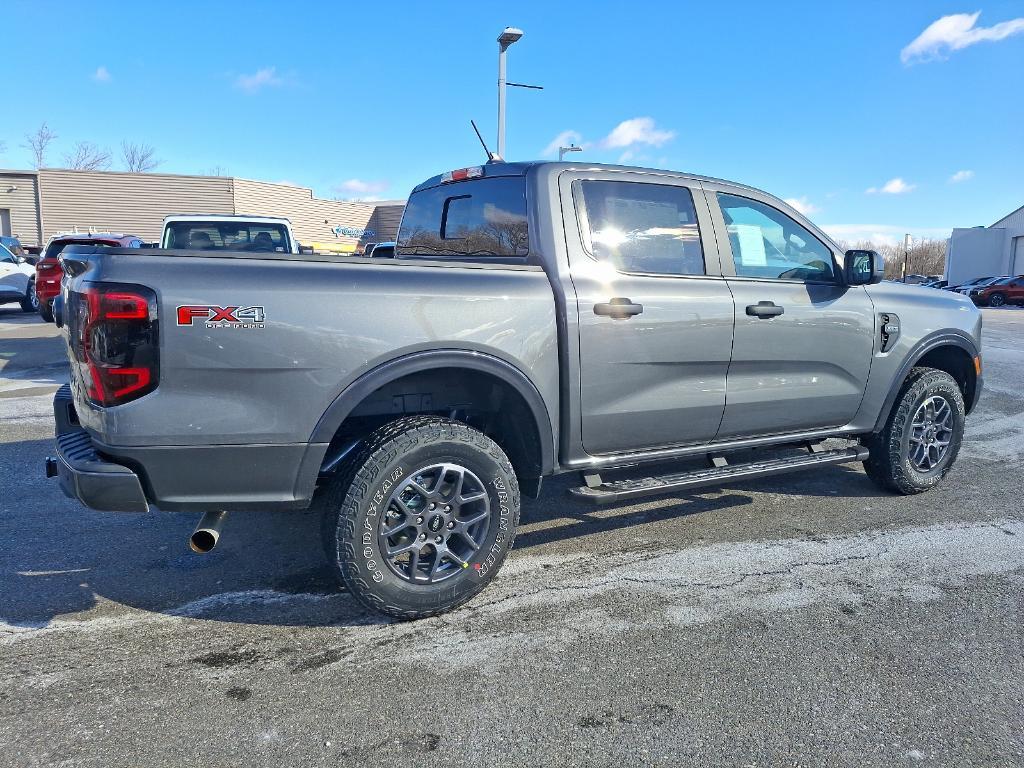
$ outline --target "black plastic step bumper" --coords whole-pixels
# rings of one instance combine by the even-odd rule
[[[147,512],[149,507],[138,475],[126,466],[107,461],[96,452],[90,436],[78,423],[69,386],[65,385],[54,396],[57,456],[46,459],[46,477],[58,477],[62,491],[69,497],[77,499],[90,508],[102,511]]]

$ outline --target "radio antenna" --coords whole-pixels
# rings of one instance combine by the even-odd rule
[[[499,156],[491,152],[488,148],[485,141],[476,125],[474,120],[471,119],[471,124],[488,158],[488,162],[503,162],[503,159]]]

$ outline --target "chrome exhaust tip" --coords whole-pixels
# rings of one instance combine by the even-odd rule
[[[227,513],[223,511],[205,513],[196,528],[190,536],[189,545],[192,551],[198,554],[204,554],[214,550],[219,540],[224,522]]]

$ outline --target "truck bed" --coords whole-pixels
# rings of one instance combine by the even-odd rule
[[[333,257],[328,255],[72,247],[62,257],[70,274],[68,288],[78,290],[84,280],[142,285],[154,289],[158,298],[160,376],[157,390],[136,400],[113,408],[95,408],[86,400],[80,380],[71,382],[78,417],[101,451],[115,459],[147,466],[152,497],[179,508],[187,507],[188,499],[167,499],[158,486],[182,468],[175,462],[176,448],[203,446],[205,450],[190,453],[189,471],[203,477],[189,489],[196,497],[231,499],[231,507],[307,500],[304,493],[281,499],[282,475],[294,479],[283,487],[296,488],[295,477],[318,470],[331,438],[316,434],[318,424],[337,396],[366,373],[393,360],[418,353],[458,350],[496,358],[519,370],[533,383],[554,417],[558,400],[558,366],[554,299],[546,274],[539,266]],[[263,323],[211,323],[199,318],[182,325],[178,307],[259,308]],[[404,406],[397,397],[386,406],[399,416]],[[261,468],[257,475],[246,472],[245,467]]]

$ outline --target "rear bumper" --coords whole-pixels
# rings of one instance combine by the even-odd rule
[[[104,511],[147,512],[149,508],[139,477],[130,468],[106,460],[98,455],[88,433],[77,424],[70,388],[65,384],[54,396],[57,456],[47,463],[47,474],[51,475],[54,469],[62,491],[68,496],[93,509]]]
[[[54,279],[48,278],[42,281],[37,281],[36,289],[39,300],[48,302],[53,300],[60,292],[60,278]]]
[[[70,387],[65,384],[54,396],[54,410],[57,438],[57,456],[47,461],[47,476],[58,476],[63,493],[94,509],[106,511],[145,512],[151,503],[163,511],[170,512],[299,509],[309,507],[328,444],[238,445],[209,445],[129,447],[105,445],[79,424]]]

